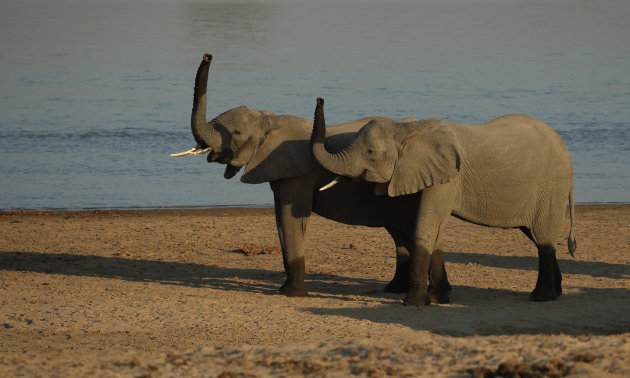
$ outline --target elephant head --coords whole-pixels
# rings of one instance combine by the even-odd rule
[[[191,130],[197,144],[193,149],[170,156],[197,155],[208,153],[207,161],[220,163],[227,165],[223,176],[230,180],[243,166],[247,167],[240,181],[248,183],[258,183],[272,181],[281,178],[304,174],[315,166],[308,152],[307,143],[310,122],[291,116],[275,116],[271,111],[259,111],[243,106],[231,109],[221,114],[208,123],[206,117],[208,72],[213,56],[205,53],[196,74],[191,122]]]
[[[374,120],[362,127],[348,146],[336,153],[330,153],[325,149],[324,142],[326,130],[324,115],[324,99],[318,98],[316,107],[310,146],[315,160],[325,169],[338,175],[375,183],[377,195],[387,193],[390,197],[414,193],[433,185],[447,183],[458,174],[460,167],[460,145],[456,136],[449,126],[449,122],[436,119],[429,119],[411,122],[399,122],[388,120]]]

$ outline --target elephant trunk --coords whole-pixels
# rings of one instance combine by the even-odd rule
[[[211,147],[211,144],[207,142],[211,139],[212,129],[206,120],[207,92],[207,85],[209,68],[212,60],[212,55],[208,54],[204,54],[203,59],[198,69],[195,81],[193,105],[191,119],[191,127],[193,135],[199,146],[206,147]]]
[[[195,81],[193,105],[191,119],[191,129],[197,145],[190,149],[183,152],[171,154],[170,156],[175,157],[189,155],[199,155],[207,153],[213,150],[212,143],[209,142],[214,134],[212,126],[207,123],[206,118],[206,105],[208,73],[212,58],[212,54],[204,54],[203,59],[198,69]]]
[[[314,117],[314,121],[312,134],[310,144],[311,151],[315,159],[322,167],[331,172],[338,175],[351,177],[355,178],[361,175],[362,170],[352,163],[357,160],[353,158],[353,148],[351,144],[337,153],[329,153],[326,149],[324,143],[326,131],[326,127],[323,108],[324,106],[324,99],[318,97]]]

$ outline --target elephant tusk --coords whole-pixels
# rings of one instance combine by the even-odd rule
[[[198,151],[201,147],[201,145],[200,145],[195,146],[195,147],[183,152],[178,153],[170,154],[171,157],[175,157],[189,155],[199,155],[204,154],[213,150],[213,148],[209,147],[200,151]]]
[[[192,155],[201,155],[209,152],[213,150],[213,148],[212,147],[208,147],[202,150],[193,152]]]
[[[191,154],[197,150],[202,146],[198,145],[186,151],[178,153],[170,154],[171,157],[175,157],[187,155]]]
[[[332,187],[338,183],[340,179],[340,176],[337,176],[330,182],[326,185],[320,188],[319,191],[324,191]]]

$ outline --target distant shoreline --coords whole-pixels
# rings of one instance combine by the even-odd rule
[[[43,215],[66,214],[120,215],[128,215],[152,213],[157,214],[171,215],[182,214],[201,214],[217,216],[246,215],[255,215],[269,213],[273,213],[274,210],[272,205],[246,205],[242,206],[230,205],[224,206],[187,207],[123,208],[99,208],[77,209],[24,209],[0,210],[0,216],[23,215]],[[584,210],[608,210],[623,207],[630,207],[630,203],[580,203],[576,205],[577,211]]]

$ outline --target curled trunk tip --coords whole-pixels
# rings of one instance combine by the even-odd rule
[[[358,177],[362,169],[354,164],[353,153],[354,155],[352,144],[348,145],[342,150],[336,153],[330,153],[326,150],[325,146],[326,126],[324,114],[324,98],[317,98],[317,105],[315,110],[313,126],[310,143],[310,149],[313,156],[317,163],[327,170],[339,176]]]
[[[209,130],[206,119],[206,105],[208,74],[210,65],[212,58],[212,54],[204,54],[196,75],[195,80],[193,104],[191,119],[191,126],[193,135],[198,145],[205,147],[209,147]]]
[[[322,124],[325,128],[324,114],[323,111],[324,103],[324,99],[320,97],[319,96],[316,100],[316,106],[314,114],[314,126],[322,126]],[[321,122],[321,125],[318,123]]]
[[[312,150],[314,144],[323,144],[325,136],[325,121],[323,108],[324,102],[323,98],[319,97],[316,101],[317,104],[315,109],[314,116],[313,127],[311,137],[310,145]]]

